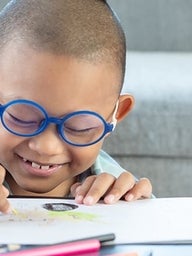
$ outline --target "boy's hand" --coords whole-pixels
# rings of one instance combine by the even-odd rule
[[[1,165],[0,168],[0,212],[5,213],[9,212],[10,208],[9,202],[8,202],[7,198],[9,194],[9,192],[3,185],[4,180],[5,176],[5,170]]]
[[[82,203],[88,205],[92,205],[98,202],[102,197],[106,204],[111,204],[116,202],[122,198],[127,201],[132,201],[143,198],[150,198],[152,193],[152,187],[151,183],[147,178],[143,178],[136,182],[132,174],[128,172],[123,172],[117,179],[113,175],[106,173],[102,173],[99,175],[94,175],[87,177],[83,183],[76,183],[72,185],[71,190],[72,195],[75,196],[76,203]]]

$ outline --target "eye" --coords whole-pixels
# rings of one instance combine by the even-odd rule
[[[31,133],[33,131],[38,129],[40,124],[41,123],[37,120],[30,120],[29,118],[25,117],[26,118],[14,115],[11,113],[7,111],[5,113],[4,111],[3,119],[6,126],[10,129],[15,131],[19,133]]]
[[[25,126],[23,125],[34,125],[38,123],[37,121],[29,120],[24,120],[17,117],[8,112],[6,112],[4,117],[6,120],[14,122],[16,124]]]
[[[99,131],[99,127],[87,127],[79,129],[80,128],[70,127],[64,126],[64,131],[68,133],[75,134],[73,135],[77,134],[75,135],[81,135],[86,134],[86,135],[90,133],[95,133],[98,129]]]

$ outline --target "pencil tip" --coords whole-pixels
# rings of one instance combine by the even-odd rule
[[[12,208],[11,210],[14,215],[17,215],[18,213],[16,209]]]

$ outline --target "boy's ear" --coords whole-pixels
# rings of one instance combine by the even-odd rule
[[[121,94],[119,98],[119,102],[118,109],[116,114],[116,118],[118,122],[124,119],[126,115],[130,112],[134,105],[135,101],[133,96],[129,94]]]

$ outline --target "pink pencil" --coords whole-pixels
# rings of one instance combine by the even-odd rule
[[[85,253],[94,253],[99,251],[101,246],[100,241],[96,239],[91,239],[89,240],[85,240],[76,242],[72,242],[63,244],[46,246],[38,247],[19,251],[6,253],[5,255],[8,256],[62,256],[79,255]]]

